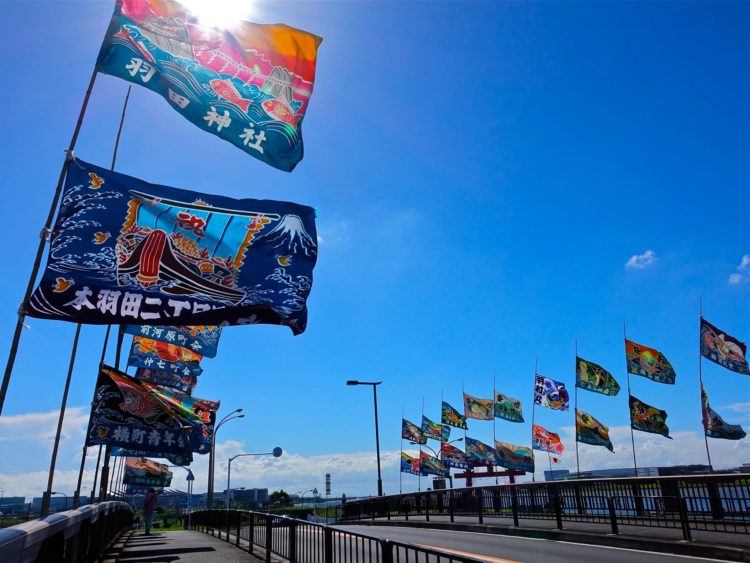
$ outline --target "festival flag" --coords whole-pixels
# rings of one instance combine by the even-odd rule
[[[111,455],[117,457],[144,457],[148,455],[154,457],[166,459],[171,464],[177,466],[185,466],[190,465],[193,461],[193,456],[191,451],[187,450],[184,452],[176,454],[160,451],[152,451],[148,452],[139,450],[116,447],[111,447]]]
[[[660,383],[671,384],[675,384],[676,373],[668,360],[662,353],[655,349],[625,339],[627,369],[630,374],[639,375]]]
[[[515,445],[500,441],[495,441],[495,448],[497,455],[499,465],[507,469],[521,471],[534,472],[534,467],[532,449],[528,447]]]
[[[143,457],[126,457],[125,462],[122,483],[129,484],[156,487],[169,487],[171,483],[173,475],[169,468],[169,466]]]
[[[401,454],[401,472],[406,473],[417,475],[420,475],[420,462],[419,458],[415,458],[410,456],[402,451]]]
[[[534,399],[534,403],[555,410],[568,411],[569,407],[569,395],[565,387],[564,383],[556,381],[550,378],[536,374],[535,376]]]
[[[175,345],[134,335],[128,361],[128,366],[160,370],[179,376],[199,376],[203,371],[200,366],[201,356],[185,348]]]
[[[125,333],[175,345],[188,349],[204,357],[211,358],[216,357],[218,343],[221,333],[221,326],[159,326],[137,325],[127,325],[124,329]]]
[[[499,465],[499,461],[497,453],[494,448],[478,440],[468,437],[465,439],[466,447],[466,456],[472,465],[487,465],[494,466]]]
[[[721,416],[712,409],[708,401],[708,394],[701,383],[702,421],[706,437],[731,440],[739,440],[746,437],[746,433],[740,425],[726,423]]]
[[[589,414],[577,409],[576,410],[576,439],[579,443],[583,443],[598,446],[603,446],[614,453],[613,445],[609,437],[609,428]]]
[[[101,366],[97,381],[87,433],[86,445],[109,445],[156,455],[164,453],[183,455],[189,455],[191,450],[190,435],[183,418],[174,414],[170,408],[157,398],[139,381],[116,369],[106,366]]]
[[[620,386],[611,373],[599,365],[579,357],[576,357],[576,386],[582,389],[599,393],[611,396],[616,396],[620,390]]]
[[[423,414],[421,430],[424,438],[437,440],[443,442],[447,442],[449,439],[451,430],[449,426],[435,423],[425,416]]]
[[[295,335],[304,332],[307,322],[306,299],[310,292],[317,251],[314,208],[269,200],[233,199],[151,184],[74,159],[68,162],[66,180],[45,272],[28,305],[30,316],[88,324],[199,325],[275,324],[289,326]]]
[[[464,410],[465,418],[469,418],[481,420],[493,420],[494,416],[494,401],[491,399],[481,399],[464,393]]]
[[[522,414],[522,405],[521,401],[499,392],[495,391],[494,412],[494,416],[511,422],[521,423],[525,421]]]
[[[673,438],[669,434],[669,429],[666,423],[667,412],[656,408],[643,402],[631,395],[629,396],[629,402],[631,421],[631,427],[636,430],[663,435],[671,440]]]
[[[197,383],[197,376],[182,376],[164,371],[148,369],[149,368],[137,368],[135,374],[136,379],[164,387],[174,388],[188,395],[192,395],[193,390]]]
[[[284,171],[291,171],[304,155],[301,127],[313,88],[318,47],[322,39],[312,34],[281,24],[267,25],[238,21],[223,29],[201,25],[199,19],[178,2],[170,0],[118,0],[97,60],[97,70],[145,87],[161,95],[170,106],[199,128],[216,135],[269,165]]]
[[[447,402],[443,401],[441,411],[441,421],[443,425],[447,425],[462,429],[468,429],[467,424],[466,417],[462,415],[453,407]]]
[[[441,443],[441,456],[443,464],[447,467],[450,467],[462,469],[470,469],[471,464],[466,454],[458,448],[447,443]]]
[[[701,317],[700,322],[700,351],[702,355],[711,361],[716,363],[730,370],[743,374],[749,374],[748,363],[746,358],[747,348],[746,344],[720,330]]]
[[[415,424],[405,419],[402,419],[402,438],[415,443],[424,445],[427,441],[425,437],[423,436],[421,428]]]
[[[158,493],[163,493],[163,487],[155,487],[139,485],[128,484],[126,486],[126,490],[125,494],[128,496],[147,495],[152,488]]]
[[[448,477],[450,473],[449,469],[436,457],[430,455],[426,452],[422,451],[420,454],[420,469],[423,475],[435,475],[441,477]]]
[[[532,427],[532,448],[535,449],[549,452],[553,454],[560,455],[564,452],[564,446],[562,443],[558,434],[549,431],[538,425],[534,424]]]

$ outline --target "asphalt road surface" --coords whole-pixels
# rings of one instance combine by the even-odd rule
[[[644,563],[671,562],[669,563],[721,561],[720,560],[652,552],[541,539],[479,533],[399,527],[357,526],[336,526],[336,528],[371,536],[406,542],[453,552],[462,555],[484,559],[493,563],[517,562],[530,563],[566,562],[577,563],[601,562]]]

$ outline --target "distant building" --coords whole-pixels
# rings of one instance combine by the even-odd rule
[[[71,510],[73,507],[73,498],[59,495],[53,495],[50,499],[49,513],[64,511],[65,510]],[[31,513],[41,513],[42,497],[33,497],[31,505]]]
[[[254,488],[250,489],[244,488],[231,489],[231,495],[232,502],[254,506],[263,506],[267,504],[269,496],[267,488]],[[225,489],[220,498],[226,499],[227,495],[227,490]]]
[[[544,475],[545,481],[580,479],[615,478],[623,478],[636,476],[636,471],[632,468],[597,469],[586,471],[581,471],[580,474],[565,469],[548,471],[544,471]],[[706,465],[684,465],[657,467],[639,467],[637,472],[637,477],[650,477],[688,475],[697,475],[709,473],[709,467]],[[738,468],[733,470],[727,470],[731,472],[743,472],[742,468]],[[750,465],[746,470],[750,473]]]
[[[15,514],[19,514],[25,512],[26,508],[25,497],[3,497],[0,501],[0,512],[7,515]]]

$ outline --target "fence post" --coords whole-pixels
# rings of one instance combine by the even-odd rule
[[[270,514],[266,516],[266,521],[265,540],[266,548],[265,559],[266,563],[270,563],[271,559],[272,541],[272,517]]]
[[[452,524],[455,520],[454,516],[453,495],[453,490],[451,489],[448,494],[449,513],[450,517],[450,521]]]
[[[252,554],[254,551],[254,537],[255,519],[255,515],[252,511],[249,516],[249,534],[248,539],[249,545],[248,552]]]
[[[328,526],[324,526],[324,563],[333,563],[333,529]]]
[[[293,519],[289,520],[288,539],[288,555],[287,559],[292,563],[296,563],[296,536],[297,522]]]
[[[511,504],[514,526],[517,527],[519,526],[518,501],[517,494],[517,490],[515,486],[511,486]]]
[[[483,494],[482,496],[483,489],[479,488],[475,490],[479,493],[476,496],[477,500],[477,504],[478,518],[479,524],[483,524]]]
[[[607,500],[612,531],[612,534],[617,535],[619,534],[619,532],[616,514],[615,508],[614,497],[608,497]]]
[[[241,521],[241,512],[237,511],[236,539],[236,544],[235,542],[236,547],[240,547],[240,543]]]
[[[426,521],[429,522],[430,520],[430,510],[432,495],[428,493],[425,497],[425,513]]]
[[[562,518],[562,514],[561,499],[558,491],[556,487],[552,492],[553,493],[552,500],[553,505],[555,513],[557,528],[561,530],[563,529]]]
[[[229,542],[230,522],[230,512],[228,508],[225,512],[225,525],[226,541]]]
[[[383,539],[380,540],[381,554],[381,563],[393,563],[393,545],[391,541]]]
[[[690,528],[688,517],[687,508],[687,501],[683,497],[679,499],[679,510],[681,525],[683,533],[683,536],[686,541],[692,541],[691,533]]]

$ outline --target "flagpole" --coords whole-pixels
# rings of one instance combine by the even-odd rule
[[[535,358],[534,383],[534,393],[532,399],[531,440],[532,465],[534,466],[534,470],[532,472],[532,482],[535,482],[535,474],[536,470],[535,459],[533,435],[534,430],[535,418],[535,386],[536,378],[538,370],[538,354]]]
[[[702,355],[700,349],[700,323],[699,326],[699,381],[701,389],[701,410],[703,410],[702,397],[703,386],[702,373]],[[713,474],[713,469],[711,459],[709,446],[705,427],[702,420],[702,424],[704,431],[704,439],[707,456],[708,460],[709,468],[709,472]],[[702,321],[702,296],[699,296],[699,320]]]
[[[493,449],[496,448],[496,419],[495,415],[496,385],[496,371],[493,367],[493,390],[492,394],[493,406],[493,443],[492,445]],[[495,478],[496,485],[500,484],[496,475]],[[493,466],[492,468],[494,473],[495,466]]]
[[[96,485],[99,473],[100,461],[101,463],[102,446],[100,445],[98,449],[97,463],[96,464],[94,478],[92,486],[91,494],[89,498],[89,504],[93,504],[95,502],[97,486]]]
[[[99,495],[100,502],[106,501],[107,491],[108,491],[110,467],[109,466],[111,454],[111,446],[107,445],[105,448],[104,463],[103,463],[100,482]],[[115,362],[115,368],[119,370],[120,366],[121,351],[124,337],[124,330],[123,325],[119,325]]]
[[[550,471],[550,480],[555,480],[552,472],[551,455],[549,451],[547,451],[548,455],[548,459]]]
[[[630,428],[631,438],[631,442],[633,454],[635,477],[638,477],[638,469],[636,455],[636,450],[634,440],[634,431],[632,425],[632,413],[630,413],[630,406],[629,408]],[[623,324],[623,330],[625,342],[626,350],[626,370],[628,390],[628,394],[630,399],[631,393],[630,373],[627,364],[627,341],[626,322],[624,319]]]
[[[0,414],[2,414],[4,404],[15,361],[26,314],[25,309],[32,292],[40,267],[42,258],[47,241],[51,233],[52,224],[61,194],[63,184],[66,174],[68,160],[72,158],[72,154],[77,141],[97,74],[97,68],[95,67],[88,85],[71,140],[66,151],[66,156],[63,163],[45,224],[40,234],[40,239],[32,269],[24,296],[19,309],[15,330],[10,347],[2,382],[0,386]]]
[[[399,475],[399,494],[402,494],[402,483],[403,471],[401,471],[401,460],[399,460],[399,468],[400,466]],[[401,451],[403,454],[403,433],[402,431],[401,438]],[[403,427],[404,413],[404,408],[402,405],[402,425]]]
[[[577,336],[575,339],[575,378],[576,378],[574,395],[575,407],[574,405],[575,415],[575,440],[576,452],[577,474],[577,478],[581,479],[580,478],[579,448],[578,439],[577,427],[578,415],[578,377],[577,373],[578,365]]]
[[[421,465],[422,461],[421,457],[422,449],[422,438],[420,438],[419,443],[419,452],[420,466],[418,478],[418,492],[421,492],[421,483],[422,469]],[[424,417],[424,396],[422,399],[422,417]],[[421,421],[420,419],[420,430],[421,428]]]

